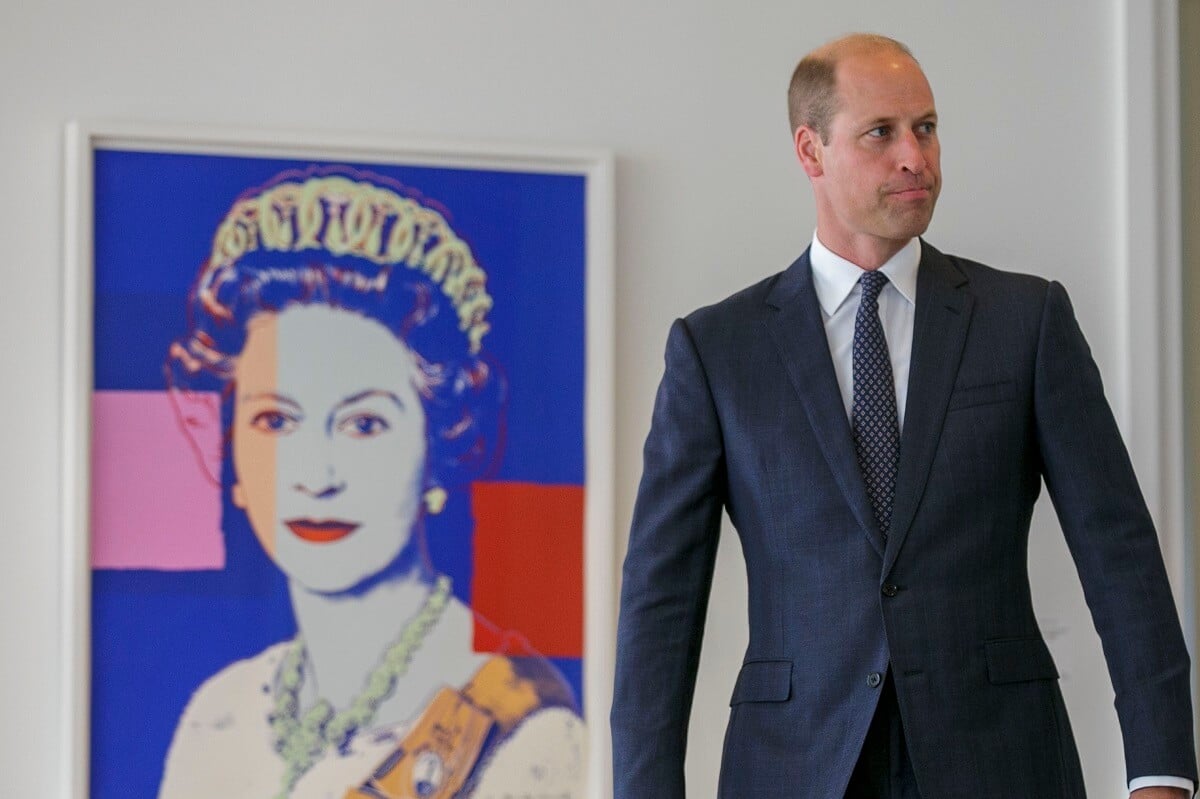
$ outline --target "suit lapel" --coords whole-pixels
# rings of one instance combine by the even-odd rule
[[[773,310],[767,324],[771,336],[779,352],[790,380],[802,403],[820,447],[850,508],[876,550],[884,556],[884,539],[872,512],[855,453],[849,424],[832,362],[820,307],[813,287],[810,263],[807,250],[778,280],[767,297],[767,303]]]
[[[940,437],[950,396],[954,385],[970,320],[973,298],[965,288],[968,279],[941,253],[922,241],[922,257],[918,273],[913,340],[904,427],[901,438],[900,460],[891,525],[883,573],[888,574],[906,537],[922,496]]]

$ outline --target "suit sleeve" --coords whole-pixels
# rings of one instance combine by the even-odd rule
[[[1036,421],[1044,478],[1081,578],[1086,600],[1102,643],[1115,692],[1115,703],[1123,736],[1128,779],[1149,775],[1170,775],[1196,780],[1190,688],[1190,665],[1154,527],[1112,413],[1104,397],[1100,376],[1062,285],[1051,283],[1047,290],[1040,333],[1034,389]]]
[[[668,337],[665,372],[657,394],[651,429],[644,448],[644,464],[623,572],[614,697],[611,715],[615,798],[620,799],[681,799],[685,796],[683,767],[691,705],[718,539],[725,488],[724,456],[720,425],[705,373],[686,321],[676,320]]]

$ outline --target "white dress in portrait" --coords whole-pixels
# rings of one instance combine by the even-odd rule
[[[287,765],[277,751],[270,718],[276,706],[276,685],[292,642],[287,641],[271,646],[254,657],[231,664],[206,681],[193,695],[177,726],[167,758],[159,799],[268,799],[282,795]],[[586,729],[574,711],[564,707],[549,707],[533,711],[479,763],[470,793],[450,794],[458,799],[583,799],[586,756]],[[406,722],[380,725],[358,731],[344,748],[328,747],[286,795],[292,799],[344,799],[348,790],[362,785],[400,746],[426,708],[434,690],[417,702],[418,711]],[[429,655],[415,659],[409,675],[418,685],[440,673],[442,679],[433,685],[459,690],[486,656],[472,655],[450,664]],[[472,623],[471,612],[455,602],[440,625],[440,640],[464,640]],[[424,794],[414,788],[412,798],[440,797],[436,790]],[[405,691],[407,678],[396,691]]]

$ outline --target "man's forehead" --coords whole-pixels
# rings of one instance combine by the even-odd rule
[[[932,91],[924,74],[917,62],[907,55],[897,52],[876,51],[868,53],[858,54],[838,60],[835,75],[840,108],[856,116],[926,115],[934,111]]]
[[[835,62],[835,81],[839,87],[843,84],[860,84],[867,81],[876,81],[882,84],[899,84],[915,83],[928,86],[924,73],[917,61],[907,54],[890,49],[872,48],[857,48],[853,51],[846,53]]]

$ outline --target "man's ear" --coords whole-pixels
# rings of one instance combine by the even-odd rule
[[[796,129],[794,136],[794,143],[795,151],[803,169],[810,178],[820,177],[823,173],[823,144],[820,136],[813,128],[806,126],[802,126]]]

